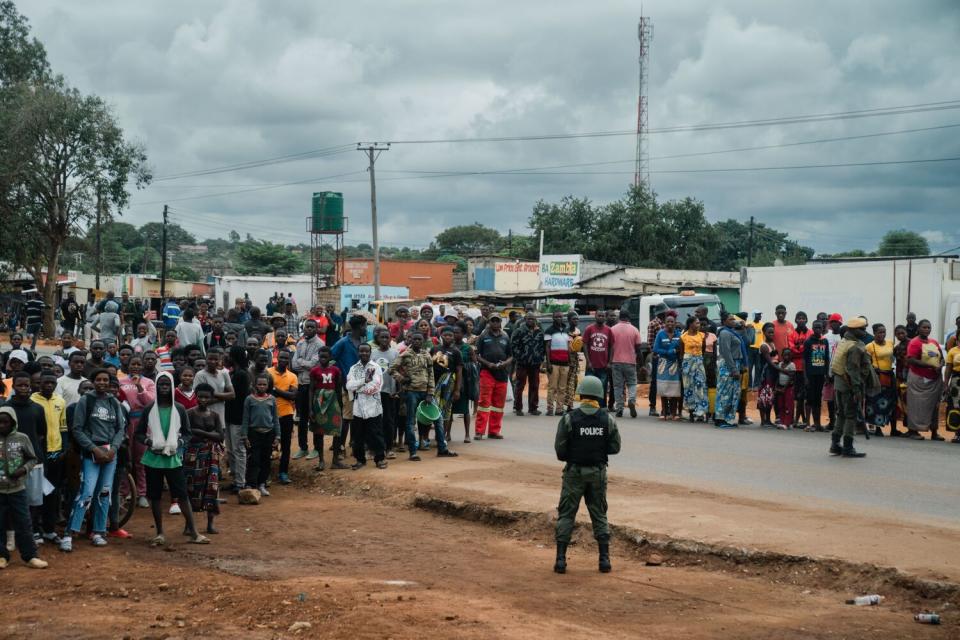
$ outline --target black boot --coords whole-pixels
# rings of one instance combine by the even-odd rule
[[[840,431],[834,429],[831,434],[831,445],[829,451],[829,455],[841,455],[843,451],[840,445],[841,435]]]
[[[866,454],[855,450],[853,445],[854,439],[852,436],[844,436],[843,441],[842,457],[847,458],[862,458],[866,457]]]
[[[564,574],[566,570],[566,552],[568,544],[567,543],[557,542],[556,559],[553,569],[555,573]]]
[[[603,573],[609,573],[612,568],[609,556],[609,542],[600,542],[599,545],[599,564],[598,562],[599,571]]]

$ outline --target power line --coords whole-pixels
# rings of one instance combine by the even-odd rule
[[[667,133],[718,130],[726,129],[791,124],[895,115],[900,115],[954,109],[960,109],[960,100],[945,101],[895,107],[885,107],[852,111],[838,112],[730,122],[710,123],[694,125],[679,125],[648,129],[649,133]],[[587,138],[635,135],[634,130],[614,130],[589,132],[467,138],[425,139],[389,140],[389,144],[424,144],[523,141]]]
[[[830,168],[879,166],[959,161],[960,157],[900,160],[797,165],[687,169],[654,170],[650,173],[664,174],[681,173],[743,172],[756,171],[796,170]],[[423,173],[428,175],[403,176],[383,179],[386,180],[403,180],[490,175],[528,176],[533,175],[618,175],[631,174],[631,171],[561,171],[539,170],[533,169],[454,171],[413,171],[395,170],[390,173]]]
[[[931,131],[960,127],[960,123],[950,124],[846,136],[762,145],[658,156],[651,158],[653,160],[660,160],[715,155],[828,143]],[[600,166],[634,163],[635,159],[618,160],[563,164],[502,170],[506,173],[525,171],[541,171],[547,169],[555,169]],[[282,187],[292,184],[286,181],[285,183],[269,183],[186,185],[149,185],[149,187],[190,189],[197,188],[232,187]],[[386,173],[454,174],[450,171],[403,170],[380,170]]]
[[[325,157],[342,153],[352,150],[352,145],[347,144],[313,150],[258,160],[249,161],[207,169],[188,171],[154,178],[154,181],[163,181],[180,179],[187,177],[200,176],[242,170],[318,157]]]
[[[350,172],[312,178],[266,186],[222,192],[155,201],[138,203],[132,206],[143,206],[167,203],[168,202],[177,202],[194,200],[259,191],[290,186],[305,184],[363,173],[365,171],[352,171]]]
[[[691,125],[679,125],[650,129],[648,133],[668,133],[690,131],[702,131],[823,121],[892,115],[900,115],[960,108],[960,99],[944,101],[836,112],[730,122],[706,123]],[[248,161],[206,169],[180,172],[154,178],[154,182],[181,179],[185,177],[208,175],[242,170],[318,157],[344,153],[355,148],[355,143],[337,145],[290,154]],[[388,142],[395,144],[419,144],[524,141],[586,138],[631,135],[636,135],[634,130],[613,130],[592,132],[465,138],[396,140]]]

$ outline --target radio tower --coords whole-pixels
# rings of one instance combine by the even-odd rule
[[[649,54],[649,48],[653,38],[653,27],[651,18],[641,16],[638,27],[639,51],[639,93],[636,138],[635,187],[643,183],[649,187],[650,183],[649,172],[648,131],[648,110],[647,81]]]

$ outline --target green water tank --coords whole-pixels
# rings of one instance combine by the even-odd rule
[[[340,192],[315,192],[312,197],[312,223],[311,232],[316,233],[344,233],[343,196]]]

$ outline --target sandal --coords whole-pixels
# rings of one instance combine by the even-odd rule
[[[816,427],[812,426],[806,426],[803,430],[806,432],[814,432],[816,431]]]
[[[940,434],[936,434],[931,436],[930,440],[933,441],[945,441],[945,437],[938,435]]]
[[[159,534],[150,540],[150,546],[155,547],[163,546],[167,543],[165,537],[163,534]]]
[[[376,462],[376,467],[379,469],[386,469],[388,464],[384,461],[378,461],[380,462]]]
[[[196,537],[192,538],[187,542],[194,544],[206,545],[211,543],[210,539],[205,536],[201,534],[197,534]]]
[[[918,433],[914,432],[907,435],[906,437],[913,440],[920,440],[920,441],[924,440],[923,436]]]
[[[663,413],[660,417],[660,420],[664,421],[668,420],[668,416],[664,414]]]

